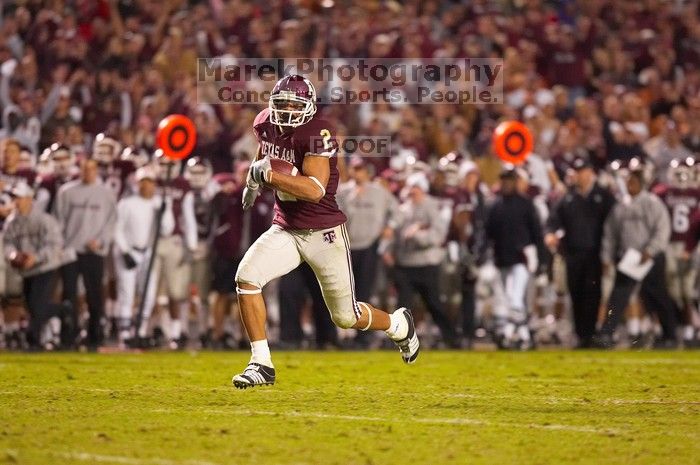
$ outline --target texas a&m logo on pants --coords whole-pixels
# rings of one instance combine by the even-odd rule
[[[333,244],[334,243],[336,239],[336,235],[335,231],[331,230],[323,233],[324,242],[331,244]]]

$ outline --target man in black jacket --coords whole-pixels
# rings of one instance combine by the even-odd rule
[[[566,260],[567,284],[572,303],[575,328],[578,339],[578,348],[590,348],[595,329],[601,296],[601,285],[602,269],[600,254],[604,223],[615,202],[613,194],[598,185],[592,164],[587,160],[579,158],[574,161],[573,166],[575,171],[574,184],[566,195],[553,210],[547,224],[546,244],[552,249],[559,247]]]
[[[528,325],[529,317],[526,302],[526,292],[529,279],[545,261],[546,254],[540,221],[533,202],[517,192],[518,171],[511,166],[507,166],[501,174],[501,189],[498,198],[489,212],[486,223],[486,235],[493,247],[495,265],[499,268],[508,305],[508,309],[506,321],[496,321],[497,342],[500,347],[528,349],[532,348],[532,341]]]

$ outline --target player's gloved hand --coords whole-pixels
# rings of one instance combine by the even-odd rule
[[[128,253],[125,253],[121,255],[124,262],[126,269],[130,270],[135,268],[137,265],[137,263],[133,257]]]
[[[256,199],[259,194],[259,188],[253,188],[246,186],[243,191],[242,198],[242,202],[243,210],[247,210],[254,204]]]
[[[261,185],[263,182],[267,182],[269,178],[269,174],[272,170],[270,160],[268,157],[264,157],[252,163],[250,169],[249,174],[253,181]]]

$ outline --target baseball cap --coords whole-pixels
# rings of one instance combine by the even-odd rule
[[[502,179],[514,179],[518,177],[518,174],[515,166],[509,163],[504,164],[504,165],[499,177]]]
[[[350,167],[354,168],[358,168],[365,167],[366,163],[363,157],[355,155],[354,155],[350,158],[349,165]]]
[[[27,183],[21,182],[16,185],[11,189],[10,193],[13,197],[17,198],[32,197],[34,196],[34,191]]]
[[[428,192],[430,187],[429,182],[425,174],[421,172],[417,172],[408,176],[406,180],[406,187],[416,187],[420,189],[425,192]]]
[[[135,177],[137,182],[139,182],[146,179],[155,180],[157,179],[156,172],[155,174],[154,170],[149,167],[140,167],[136,172]]]

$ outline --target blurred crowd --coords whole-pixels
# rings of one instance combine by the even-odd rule
[[[496,56],[504,59],[504,104],[492,105],[333,104],[320,107],[318,113],[335,125],[339,136],[391,135],[391,151],[366,158],[342,154],[339,203],[348,215],[358,297],[388,309],[408,303],[421,314],[419,330],[435,346],[468,347],[484,342],[521,350],[548,344],[609,347],[618,344],[692,347],[698,339],[698,240],[700,217],[700,2],[693,0],[493,1],[293,1],[9,0],[0,8],[0,153],[4,260],[1,281],[4,346],[44,348],[115,345],[236,347],[245,338],[236,317],[233,275],[244,250],[269,225],[275,193],[269,192],[245,215],[240,208],[241,182],[257,144],[250,127],[262,104],[210,105],[197,101],[196,61],[197,57],[362,57],[404,59]],[[302,267],[266,288],[272,338],[285,347],[374,347],[381,342],[333,328],[310,271]],[[173,165],[155,150],[155,127],[170,113],[188,114],[197,125],[198,139],[190,159]],[[493,129],[504,120],[523,120],[534,136],[534,151],[521,167],[504,166],[491,151]],[[634,259],[650,268],[636,279],[615,269]],[[148,246],[157,232],[160,244],[153,254]],[[153,257],[149,289],[143,286]]]

